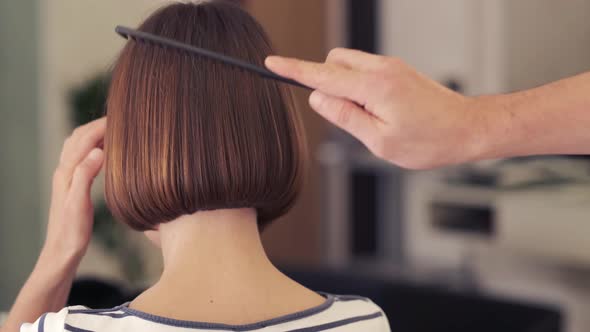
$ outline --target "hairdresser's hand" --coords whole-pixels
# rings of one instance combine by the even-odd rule
[[[480,144],[478,122],[474,117],[480,116],[470,110],[473,101],[444,87],[419,73],[398,59],[346,49],[333,49],[323,64],[273,56],[266,59],[266,65],[270,70],[316,89],[309,97],[310,106],[328,120],[354,135],[376,155],[400,166],[410,168],[426,168],[463,162],[476,158]]]
[[[90,241],[93,223],[93,207],[90,194],[93,181],[101,169],[103,162],[103,152],[101,148],[106,126],[106,118],[101,118],[75,129],[71,135],[65,140],[60,158],[59,164],[53,176],[51,205],[50,210],[46,241],[43,249],[45,253],[49,252],[51,256],[56,256],[68,259],[80,259],[84,254]]]

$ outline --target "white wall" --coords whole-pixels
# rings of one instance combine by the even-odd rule
[[[590,13],[590,1],[584,0],[557,1],[551,0],[521,0],[517,1],[503,0],[505,4],[506,42],[507,62],[507,84],[508,90],[516,90],[538,85],[550,81],[555,80],[590,70],[590,22],[588,14]]]
[[[452,0],[440,1],[418,0],[381,0],[381,53],[399,56],[432,78],[443,82],[450,77],[459,78],[465,85],[465,92],[469,94],[485,94],[511,91],[532,87],[584,71],[590,70],[590,24],[586,16],[590,9],[590,2],[583,0],[562,1],[544,0]]]
[[[470,11],[469,0],[426,1],[420,0],[381,0],[380,5],[381,16],[380,21],[380,53],[400,57],[429,76],[437,80],[444,80],[451,77],[469,78],[471,47],[469,43],[472,30],[469,19]]]

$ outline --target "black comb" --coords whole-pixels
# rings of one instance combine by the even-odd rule
[[[257,74],[263,77],[286,83],[295,86],[311,90],[311,88],[291,79],[278,75],[264,68],[245,61],[209,50],[197,47],[174,40],[122,26],[116,26],[115,31],[124,38],[141,42],[145,42],[179,50],[185,51],[191,54],[205,57],[222,62],[226,64],[238,67]]]

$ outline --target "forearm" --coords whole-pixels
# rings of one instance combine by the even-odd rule
[[[529,90],[510,94],[493,96],[484,96],[475,98],[474,107],[474,112],[481,112],[483,126],[478,127],[480,139],[483,143],[479,155],[474,159],[479,160],[484,159],[532,155],[563,154],[590,154],[590,73],[586,73]]]
[[[20,325],[26,322],[33,322],[46,312],[56,312],[65,306],[78,263],[79,259],[75,257],[68,258],[49,254],[43,252],[40,256],[38,261],[33,271],[20,292],[11,310],[5,323],[0,330],[2,332],[14,332],[19,331]]]

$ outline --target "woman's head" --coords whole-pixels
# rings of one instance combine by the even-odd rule
[[[200,210],[248,207],[256,208],[261,226],[287,212],[298,194],[302,181],[305,144],[298,117],[293,107],[290,92],[281,84],[215,61],[148,44],[129,41],[122,51],[114,67],[107,105],[108,124],[105,139],[105,194],[108,206],[117,219],[137,230],[155,229],[157,225]],[[217,1],[197,3],[175,3],[158,10],[142,23],[139,30],[170,38],[239,58],[260,65],[271,51],[269,41],[260,25],[244,11],[234,5]]]

